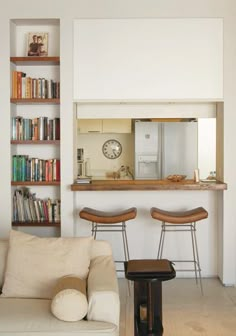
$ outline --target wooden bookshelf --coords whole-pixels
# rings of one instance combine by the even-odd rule
[[[18,221],[14,221],[13,223],[12,221],[12,226],[15,227],[60,227],[61,222],[57,222],[41,221],[40,222],[34,221],[28,221],[22,222]]]
[[[32,98],[34,99],[28,98],[11,98],[10,101],[11,103],[18,104],[60,104],[60,99],[58,98]]]
[[[11,64],[12,63],[13,63],[17,65],[56,65],[60,65],[60,57],[56,56],[47,57],[33,56],[24,57],[10,57]]]
[[[54,55],[60,55],[60,25],[59,20],[55,19],[48,21],[47,19],[33,20],[24,19],[24,27],[16,20],[12,20],[10,32],[11,36],[10,55],[9,59],[10,63],[12,91],[10,98],[11,119],[17,119],[17,116],[23,120],[41,118],[39,114],[50,121],[60,118],[60,98],[21,98],[24,97],[60,97],[60,56],[25,56],[24,52],[20,56],[20,49],[15,48],[16,41],[24,41],[23,37],[35,28],[35,23],[40,22],[41,29],[49,31],[51,41],[53,44]],[[11,130],[12,135],[9,141],[11,145],[11,153],[12,157],[19,156],[22,150],[26,151],[24,155],[32,158],[38,156],[37,152],[48,158],[48,150],[51,157],[59,157],[58,150],[56,146],[60,146],[60,140],[53,140],[51,134],[58,133],[57,139],[59,139],[58,124],[53,122],[50,126],[50,135],[43,128],[44,138],[49,140],[12,140],[19,138],[21,133],[14,129],[14,123],[12,123],[13,127]],[[14,174],[10,183],[12,187],[12,205],[15,201],[14,196],[18,189],[25,189],[22,187],[28,187],[30,194],[36,194],[38,187],[44,187],[40,196],[39,200],[47,199],[51,199],[53,194],[53,199],[60,201],[60,181],[14,181],[18,178],[25,179],[22,175],[16,176]],[[15,211],[12,215],[12,226],[17,227],[60,227],[61,222],[43,221],[23,221],[21,220],[34,218],[31,216],[18,216],[21,211],[15,203]],[[22,121],[22,128],[27,127],[23,130],[31,134],[32,129],[30,123],[25,123],[25,127]],[[39,129],[39,124],[34,127]],[[48,218],[45,214],[44,219]],[[39,148],[41,144],[43,149]],[[24,76],[25,80],[21,80]],[[28,145],[27,149],[24,145]],[[29,145],[37,145],[35,147]],[[22,221],[14,221],[17,219]],[[14,161],[12,165],[14,168]]]
[[[20,144],[24,144],[28,145],[26,144],[33,145],[47,145],[51,144],[56,145],[60,145],[60,140],[11,140],[11,144],[15,145]]]
[[[14,186],[37,186],[35,185],[40,186],[60,186],[60,181],[11,181],[11,185]]]

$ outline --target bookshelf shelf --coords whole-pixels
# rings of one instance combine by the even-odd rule
[[[51,99],[45,98],[33,98],[35,99],[27,98],[12,98],[10,99],[11,103],[16,104],[60,104],[60,99],[58,98],[49,98]]]
[[[35,185],[40,186],[60,186],[60,181],[35,181],[37,182],[29,181],[11,181],[11,185],[14,186],[37,186]]]
[[[15,227],[60,227],[61,222],[55,222],[43,221],[39,222],[33,221],[28,222],[30,221],[24,222],[14,221],[13,223],[12,221],[12,226]]]
[[[60,145],[60,140],[11,140],[11,144],[14,145],[21,144],[25,145],[24,144],[28,145],[26,144],[33,145],[51,145],[49,144],[56,145]]]
[[[10,57],[11,64],[12,63],[18,65],[60,65],[60,57],[56,56],[46,57],[32,56],[34,57]]]

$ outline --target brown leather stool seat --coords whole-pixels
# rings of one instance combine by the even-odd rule
[[[193,256],[193,260],[171,260],[174,262],[182,262],[186,263],[190,262],[194,264],[194,269],[181,269],[181,271],[194,271],[195,273],[196,283],[198,283],[198,273],[202,294],[203,290],[201,276],[201,269],[200,265],[198,249],[197,245],[196,228],[196,222],[208,218],[208,213],[203,207],[199,207],[186,211],[167,211],[154,207],[152,207],[150,211],[152,218],[153,218],[162,222],[162,226],[159,244],[158,249],[157,259],[161,259],[162,257],[164,245],[165,235],[168,232],[180,232],[187,231],[191,233],[192,248]]]
[[[133,207],[122,211],[111,212],[107,212],[96,210],[91,208],[85,207],[80,212],[80,217],[86,220],[93,222],[107,224],[112,224],[119,223],[130,220],[135,218],[137,213],[137,209]]]
[[[153,207],[152,209],[151,207],[151,215],[153,218],[163,222],[171,223],[176,224],[184,224],[199,221],[208,217],[208,213],[203,207],[199,207],[188,211],[184,211],[174,212],[162,210],[158,208]]]

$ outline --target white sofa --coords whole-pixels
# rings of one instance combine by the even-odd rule
[[[15,335],[19,336],[23,335],[28,336],[55,336],[84,335],[82,336],[94,335],[98,336],[119,335],[119,320],[120,306],[118,286],[114,263],[111,248],[108,242],[92,240],[91,258],[87,283],[88,307],[87,319],[75,322],[67,322],[57,319],[51,312],[51,299],[24,298],[4,297],[0,296],[0,335],[11,336]],[[3,285],[8,250],[8,240],[0,240],[0,289]]]

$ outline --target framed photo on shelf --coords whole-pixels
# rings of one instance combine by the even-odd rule
[[[28,33],[27,44],[27,56],[48,56],[48,33],[46,32],[30,32]]]

